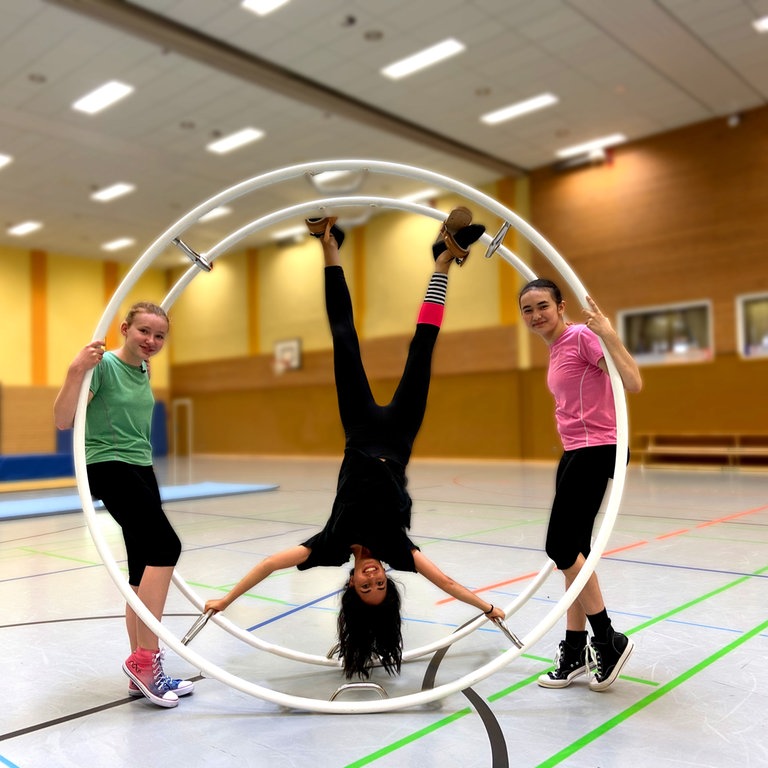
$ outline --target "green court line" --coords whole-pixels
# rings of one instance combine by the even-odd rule
[[[103,564],[101,561],[97,562],[78,558],[61,555],[37,550],[25,547],[20,547],[19,549],[29,554],[33,554],[72,562],[94,566],[102,566]]]
[[[415,741],[471,713],[471,708],[467,707],[432,724],[424,728],[373,753],[345,766],[344,768],[360,768],[373,762],[378,759],[387,755],[406,745]]]
[[[275,603],[282,605],[295,606],[295,603],[285,600],[266,596],[249,592],[245,592],[241,597],[247,597],[252,599]],[[208,589],[225,593],[229,592],[234,583],[229,586],[214,586],[193,582],[187,582],[190,586],[201,589]]]
[[[633,634],[669,618],[674,615],[678,614],[691,607],[705,601],[710,598],[718,595],[747,581],[754,576],[763,575],[768,569],[768,565],[745,576],[739,578],[707,593],[699,597],[687,602],[676,608],[666,612],[635,627],[627,631],[626,634]]]
[[[558,764],[642,710],[689,679],[737,648],[748,640],[764,631],[768,626],[768,620],[744,634],[677,677],[664,684],[648,695],[571,744],[540,764],[535,768],[549,768]]]
[[[621,679],[651,685],[659,685],[654,691],[626,710],[584,736],[572,745],[549,759],[558,758],[556,762],[544,762],[535,768],[543,768],[556,764],[596,739],[677,686],[768,627],[767,621],[738,638],[722,649],[671,681],[660,685],[651,681],[628,677],[621,675]],[[461,710],[343,767],[346,768],[361,768],[450,724],[470,713],[471,708]],[[632,634],[662,621],[708,599],[748,581],[752,576],[760,575],[768,570],[767,565],[748,575],[737,579],[696,599],[687,602],[676,608],[666,612],[627,631],[626,634]],[[488,702],[496,701],[535,682],[541,673],[537,673],[487,697]],[[548,661],[540,657],[526,656],[537,660]],[[575,744],[579,747],[571,749]]]

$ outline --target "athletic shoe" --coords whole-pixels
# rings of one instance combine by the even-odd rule
[[[166,689],[173,692],[179,697],[191,694],[194,690],[194,681],[172,678],[163,672],[163,677]],[[144,695],[131,678],[129,680],[128,692],[130,696],[139,697]],[[162,660],[164,655],[164,651],[160,651],[160,661],[162,667]]]
[[[176,693],[169,689],[167,680],[171,680],[164,673],[162,665],[162,655],[159,651],[155,654],[134,652],[123,664],[123,670],[130,679],[143,695],[155,704],[167,708],[178,706],[178,697]]]
[[[610,626],[606,642],[598,642],[593,637],[587,648],[587,657],[589,665],[594,667],[594,676],[588,685],[592,691],[602,691],[606,689],[615,681],[624,665],[632,652],[634,645],[633,641],[623,634],[616,631]]]
[[[575,649],[563,640],[559,644],[554,661],[554,669],[540,675],[537,681],[539,686],[547,688],[564,688],[569,686],[575,678],[587,673],[586,647],[581,650]]]
[[[345,238],[345,233],[336,225],[337,217],[328,216],[321,218],[312,218],[304,219],[311,236],[321,239],[326,243],[329,239],[329,235],[332,235],[336,241],[338,250],[340,249]]]

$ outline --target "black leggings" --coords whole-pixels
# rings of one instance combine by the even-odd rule
[[[605,445],[578,449],[564,452],[558,467],[556,477],[556,490],[550,517],[546,541],[546,552],[561,571],[572,567],[581,553],[585,558],[590,554],[592,533],[595,519],[600,509],[609,479],[613,477],[616,453],[616,445]]]
[[[91,493],[96,499],[101,499],[109,513],[121,527],[125,544],[129,571],[129,585],[139,587],[145,566],[171,567],[176,565],[181,553],[181,542],[165,515],[155,474],[151,466],[141,466],[115,461],[89,463],[87,470]]]
[[[340,266],[330,266],[325,269],[326,307],[333,340],[334,368],[339,411],[348,447],[360,450],[370,455],[395,461],[404,467],[408,462],[414,441],[424,417],[430,383],[432,355],[439,331],[439,326],[423,323],[417,324],[401,379],[390,403],[382,407],[375,402],[362,362],[358,336],[354,324],[351,300],[343,271]]]

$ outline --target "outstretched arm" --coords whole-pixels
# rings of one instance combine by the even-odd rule
[[[303,545],[299,545],[268,556],[255,566],[222,598],[208,600],[205,605],[204,612],[211,610],[215,612],[223,611],[234,601],[274,572],[301,564],[308,558],[311,550]]]
[[[591,297],[587,295],[586,299],[591,309],[583,309],[586,320],[586,326],[601,338],[613,360],[620,375],[624,387],[628,392],[637,393],[642,390],[642,380],[638,365],[624,346],[608,319],[602,312]],[[603,358],[598,364],[603,371],[608,372],[607,364]]]
[[[96,367],[103,357],[105,347],[103,339],[92,342],[81,350],[70,365],[64,382],[58,394],[54,404],[54,421],[56,428],[62,430],[71,428],[74,423],[75,414],[80,391],[83,381],[87,372]]]
[[[451,596],[467,604],[477,608],[487,615],[490,619],[497,618],[504,619],[505,615],[502,609],[487,602],[445,574],[428,558],[419,550],[412,551],[417,571],[436,586]]]

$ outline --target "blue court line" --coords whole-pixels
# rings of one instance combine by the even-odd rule
[[[22,518],[82,511],[79,494],[67,494],[62,496],[26,498],[0,502],[0,520]],[[278,484],[242,484],[207,482],[193,484],[161,487],[160,491],[163,502],[183,501],[211,497],[262,492],[278,489]],[[93,503],[95,509],[103,509],[103,504],[99,501]]]
[[[13,763],[8,760],[1,755],[0,756],[0,763],[1,763],[9,768],[21,768],[14,763]]]

